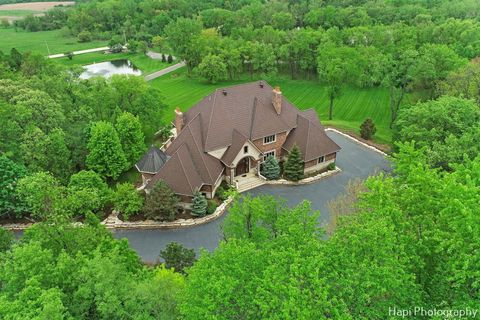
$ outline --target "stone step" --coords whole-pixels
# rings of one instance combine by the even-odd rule
[[[255,180],[242,183],[239,183],[238,190],[239,193],[244,192],[265,184],[265,181],[260,179],[255,179]]]

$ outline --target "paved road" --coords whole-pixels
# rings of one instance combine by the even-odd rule
[[[305,199],[311,201],[313,209],[321,211],[320,223],[325,224],[330,220],[326,203],[342,193],[349,180],[357,178],[365,178],[381,170],[389,170],[389,163],[382,155],[356,143],[342,135],[332,132],[328,132],[329,136],[342,147],[337,159],[337,165],[341,168],[342,172],[329,178],[310,185],[294,186],[265,185],[249,191],[252,195],[269,194],[285,198],[288,204],[293,206]],[[181,243],[187,247],[196,249],[203,248],[210,250],[216,249],[221,237],[220,227],[224,217],[207,224],[187,229],[173,230],[120,230],[115,232],[115,238],[127,238],[132,246],[145,261],[155,261],[159,253],[168,243],[173,241]]]
[[[146,81],[150,81],[154,79],[169,73],[186,65],[185,64],[184,62],[180,62],[180,63],[175,64],[166,68],[153,73],[149,74],[144,77]]]
[[[97,47],[99,48],[95,48],[83,50],[77,51],[72,51],[73,55],[76,55],[90,53],[94,52],[103,51],[109,50],[109,47]],[[64,54],[66,53],[59,53],[61,54],[57,54],[49,55],[48,58],[59,58],[67,56]]]

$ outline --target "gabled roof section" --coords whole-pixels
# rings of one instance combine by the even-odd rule
[[[149,182],[147,186],[147,190],[153,187],[157,181],[164,180],[172,189],[175,193],[187,195],[193,195],[202,185],[202,179],[197,171],[190,155],[190,151],[187,145],[184,144],[172,155],[160,172],[153,177]]]
[[[234,129],[233,132],[231,140],[232,140],[232,143],[228,148],[222,157],[222,162],[229,166],[230,166],[235,158],[241,150],[244,145],[248,140],[248,138],[238,131]]]
[[[297,121],[297,126],[288,136],[282,148],[290,152],[294,145],[298,146],[303,156],[304,161],[309,161],[331,153],[339,151],[341,148],[332,140],[327,136],[317,117],[315,122],[314,119],[310,120],[311,116],[311,111],[308,111],[306,116],[302,113],[298,114]]]
[[[168,159],[168,156],[163,151],[156,147],[152,145],[150,148],[142,157],[136,164],[135,166],[139,172],[144,173],[155,174],[161,169]]]

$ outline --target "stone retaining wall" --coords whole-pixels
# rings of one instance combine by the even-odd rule
[[[275,180],[268,180],[264,183],[266,184],[277,185],[294,185],[292,186],[299,185],[310,184],[321,180],[338,173],[342,171],[337,166],[334,170],[330,170],[316,175],[314,176],[302,179],[296,182],[283,179]]]

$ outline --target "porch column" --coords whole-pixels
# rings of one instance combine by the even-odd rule
[[[234,168],[230,168],[230,184],[234,184],[234,178],[235,170]]]

